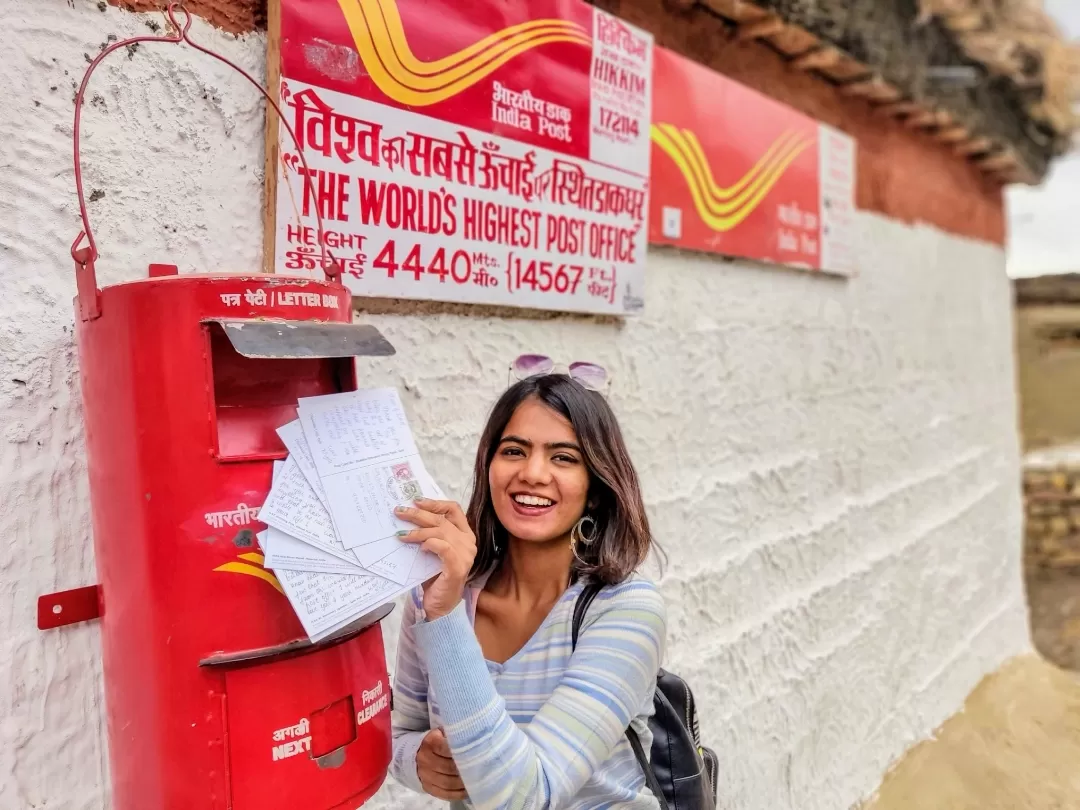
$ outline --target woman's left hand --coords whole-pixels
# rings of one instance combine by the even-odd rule
[[[436,554],[441,560],[443,568],[441,573],[424,584],[423,607],[427,620],[434,620],[451,612],[461,600],[476,554],[476,539],[460,506],[456,502],[418,499],[415,507],[399,507],[396,511],[397,517],[419,527],[401,536],[404,542],[420,544],[422,549]]]

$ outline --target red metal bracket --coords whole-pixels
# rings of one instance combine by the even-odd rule
[[[94,585],[65,591],[39,596],[37,624],[39,630],[48,630],[99,618],[101,614],[100,586]]]
[[[77,248],[73,245],[72,254],[75,261],[75,268],[80,316],[83,321],[95,319],[101,315],[100,292],[97,287],[95,264],[95,258],[90,247]]]

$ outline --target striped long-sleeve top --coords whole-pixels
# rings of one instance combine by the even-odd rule
[[[469,798],[467,805],[482,810],[595,810],[618,807],[630,810],[656,810],[658,803],[645,785],[645,777],[624,734],[631,724],[648,752],[653,738],[647,725],[665,637],[665,613],[662,598],[653,583],[634,577],[619,585],[604,589],[592,603],[582,625],[576,650],[571,654],[571,626],[575,601],[583,586],[575,583],[564,593],[531,639],[503,665],[485,660],[472,626],[481,582],[468,589],[462,603],[450,614],[429,622],[422,620],[422,593],[418,590],[406,601],[395,672],[392,775],[405,785],[422,792],[416,771],[416,753],[423,738],[432,727],[443,729]]]

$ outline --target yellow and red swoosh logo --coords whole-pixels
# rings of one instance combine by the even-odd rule
[[[279,592],[284,593],[282,587],[274,574],[263,567],[264,556],[256,552],[238,554],[238,561],[230,561],[212,570],[216,572],[230,572],[259,578],[273,586]]]
[[[672,124],[658,123],[651,126],[651,140],[673,160],[685,179],[699,217],[713,231],[726,232],[736,227],[757,208],[795,160],[814,140],[804,133],[789,131],[777,138],[757,163],[732,186],[722,187],[715,181],[711,167],[695,134],[690,130],[678,128]]]
[[[482,80],[507,62],[526,51],[546,44],[563,42],[591,46],[591,39],[583,27],[575,23],[557,19],[536,20],[506,28],[448,56],[425,62],[416,57],[409,46],[395,0],[338,0],[362,60],[371,78],[385,95],[403,105],[421,107],[438,103],[458,94]]]

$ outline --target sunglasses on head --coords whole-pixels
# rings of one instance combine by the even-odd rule
[[[587,389],[599,392],[603,390],[609,381],[608,373],[605,368],[594,363],[577,361],[570,364],[566,369],[567,375]],[[538,376],[554,373],[556,369],[556,364],[550,357],[536,354],[524,354],[515,359],[511,365],[510,371],[519,381]]]

